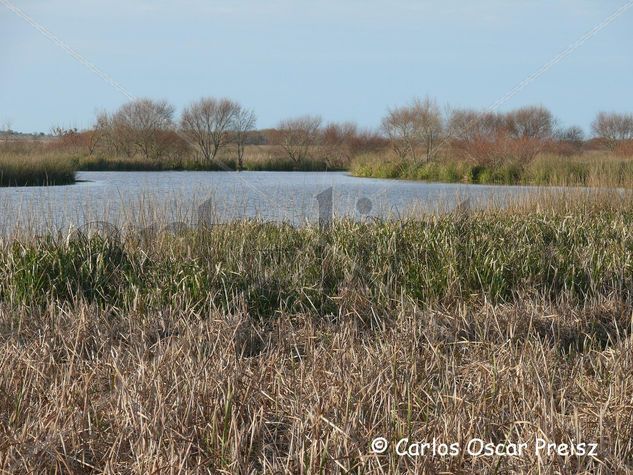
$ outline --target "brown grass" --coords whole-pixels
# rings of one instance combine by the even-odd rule
[[[245,223],[105,247],[102,242],[5,241],[0,257],[0,470],[7,473],[406,473],[633,473],[633,358],[631,289],[633,236],[630,231],[633,210],[628,199],[607,196],[600,202],[578,195],[566,202],[464,215],[431,217],[421,222],[359,224],[337,223],[324,235],[312,229]],[[472,437],[495,443],[528,443],[528,448],[521,457],[427,456],[397,456],[393,444],[401,440],[466,444]],[[596,457],[535,454],[534,439],[539,437],[555,443],[597,443]],[[372,454],[371,441],[381,435],[391,443],[386,454]]]
[[[51,306],[39,314],[1,309],[0,405],[3,415],[0,427],[0,467],[11,473],[54,471],[77,473],[100,471],[112,473],[330,473],[337,472],[376,473],[417,472],[488,473],[514,470],[526,473],[626,473],[632,467],[633,394],[633,346],[629,334],[631,309],[609,300],[581,310],[563,305],[545,307],[529,300],[512,306],[421,310],[404,302],[392,319],[372,330],[361,322],[372,314],[351,310],[338,324],[299,315],[283,315],[270,325],[256,325],[243,314],[197,314],[174,305],[149,314],[139,311],[117,318],[116,312],[79,305],[71,309]],[[527,442],[532,447],[536,437],[558,442],[594,442],[600,445],[597,457],[536,456],[532,448],[523,457],[399,457],[391,449],[384,455],[371,454],[370,440],[381,435],[393,443],[406,436],[412,441],[439,441],[464,443],[474,437],[493,442]],[[597,317],[613,330],[609,335],[596,334],[590,323]]]

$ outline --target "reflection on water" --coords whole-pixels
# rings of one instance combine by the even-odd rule
[[[333,217],[368,218],[397,218],[413,213],[447,211],[459,206],[478,207],[488,205],[502,205],[512,198],[524,196],[539,188],[524,187],[442,184],[358,178],[342,173],[292,172],[79,172],[78,179],[82,181],[75,185],[55,187],[0,188],[0,227],[4,233],[20,228],[44,232],[58,230],[96,220],[112,222],[117,225],[128,224],[148,225],[157,220],[163,222],[178,221],[193,225],[202,221],[209,223],[248,218],[288,222],[294,224],[319,222],[319,211],[324,212],[323,203],[319,204],[318,196],[330,188]]]

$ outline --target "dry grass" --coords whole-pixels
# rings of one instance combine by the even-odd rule
[[[51,306],[41,313],[3,310],[0,317],[2,328],[0,465],[8,472],[42,471],[132,473],[218,472],[233,473],[331,473],[337,471],[392,473],[408,470],[420,473],[516,471],[538,473],[625,473],[632,468],[633,392],[633,348],[629,336],[631,308],[607,301],[582,310],[561,306],[543,306],[530,302],[509,306],[420,311],[405,304],[381,329],[369,330],[362,322],[368,315],[351,313],[335,324],[303,315],[281,316],[269,326],[253,324],[245,314],[197,313],[175,306],[148,312],[137,311],[124,315],[80,304],[67,309]],[[537,457],[531,450],[523,457],[399,457],[391,451],[381,456],[371,454],[369,442],[380,434],[392,442],[407,436],[412,441],[464,442],[474,437],[494,442],[530,442],[537,437],[559,442],[582,441],[599,443],[598,457]],[[612,329],[607,338],[591,327],[596,318]]]
[[[17,153],[0,150],[0,186],[38,186],[71,184],[75,182],[76,165],[72,157],[65,154],[36,152]]]
[[[337,222],[330,231],[244,222],[177,234],[128,239],[122,243],[83,238],[59,241],[39,239],[3,242],[0,262],[0,468],[6,472],[127,473],[496,473],[633,473],[633,358],[631,289],[633,280],[633,208],[627,200],[610,196],[598,202],[580,196],[574,201],[496,211],[429,217],[419,221],[365,224]],[[369,443],[381,435],[393,444],[400,439],[465,443],[471,438],[531,444],[522,457],[399,457],[392,448],[382,455],[372,454]],[[597,456],[537,456],[532,447],[536,437],[560,443],[598,443]]]
[[[22,144],[14,147],[0,146],[0,186],[12,186],[28,184],[64,184],[74,182],[74,170],[91,171],[168,171],[172,170],[217,171],[234,170],[238,167],[235,152],[232,148],[223,148],[214,161],[206,162],[198,160],[191,154],[184,156],[167,157],[159,160],[141,157],[124,157],[89,155],[80,149],[71,148],[48,150],[41,144]],[[245,148],[244,169],[251,171],[313,171],[342,170],[340,165],[326,163],[324,159],[307,159],[297,163],[289,159],[279,146],[260,146],[250,145]],[[73,182],[69,179],[71,171]]]

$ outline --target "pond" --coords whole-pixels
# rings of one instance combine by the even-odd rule
[[[536,187],[501,186],[431,183],[361,178],[353,177],[343,172],[78,172],[78,184],[68,186],[0,188],[0,230],[6,233],[16,229],[28,229],[40,232],[53,231],[93,221],[106,221],[118,225],[127,224],[149,225],[153,222],[215,223],[245,218],[251,218],[296,224],[318,222],[320,215],[358,219],[384,218],[395,219],[415,213],[449,211],[457,206],[470,208],[491,205],[503,205],[514,198],[519,198],[543,189]]]

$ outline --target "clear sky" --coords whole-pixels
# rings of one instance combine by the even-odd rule
[[[432,95],[442,104],[486,108],[621,6],[626,0],[215,0],[149,1],[121,0],[10,0],[138,97],[165,98],[179,109],[200,96],[229,96],[256,110],[259,127],[272,127],[281,119],[307,113],[322,115],[325,120],[353,120],[364,126],[376,126],[386,109],[418,96]],[[49,131],[52,125],[83,128],[91,126],[96,110],[114,110],[127,99],[10,11],[0,3],[0,123],[10,119],[14,131]],[[633,111],[633,8],[503,106],[502,110],[529,104],[542,104],[551,108],[564,125],[578,124],[587,129],[597,110]]]

